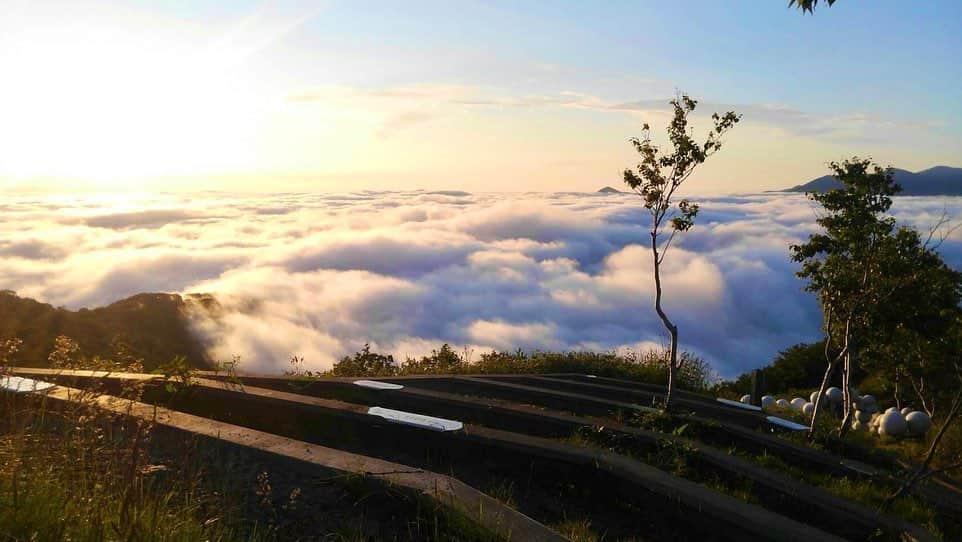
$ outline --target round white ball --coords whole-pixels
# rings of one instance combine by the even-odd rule
[[[812,392],[809,398],[809,401],[813,403],[817,402],[817,400],[819,396],[819,391],[815,390],[817,391]]]
[[[770,395],[766,395],[761,397],[761,406],[764,408],[770,408],[775,405],[776,401],[774,397]]]
[[[802,408],[802,412],[807,416],[809,416],[813,415],[815,407],[815,404],[811,402],[807,402]]]
[[[749,404],[751,401],[751,395],[748,394],[741,396],[740,401],[742,403]]]
[[[792,406],[791,405],[788,400],[781,398],[776,401],[776,405],[781,408],[786,408],[790,406]]]
[[[910,413],[914,411],[914,409],[910,407],[903,407],[900,412],[903,416],[907,416]]]
[[[933,425],[930,417],[925,412],[915,411],[910,413],[905,417],[908,428],[908,433],[912,435],[923,435],[929,431]]]
[[[884,414],[888,414],[894,412],[898,412],[900,411],[896,407],[892,406],[894,407],[890,407],[884,411]]]
[[[831,387],[826,390],[826,397],[833,403],[842,403],[844,395],[842,390],[836,387]]]
[[[871,394],[867,394],[860,397],[861,400],[864,405],[875,405],[877,408],[877,402],[874,396],[870,395]]]
[[[805,399],[798,397],[792,399],[790,403],[792,407],[798,410],[801,410],[807,402]]]
[[[891,411],[882,416],[879,423],[879,433],[885,435],[895,437],[904,435],[907,429],[907,424],[905,419],[899,411]]]

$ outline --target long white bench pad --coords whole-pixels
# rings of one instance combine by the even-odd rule
[[[0,389],[15,393],[45,392],[56,387],[55,384],[35,380],[17,376],[2,376],[0,379]]]
[[[368,414],[379,416],[391,422],[404,424],[437,431],[454,431],[461,430],[463,426],[462,422],[429,416],[420,414],[378,407],[372,407],[368,410]]]

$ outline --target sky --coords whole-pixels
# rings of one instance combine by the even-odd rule
[[[690,180],[691,190],[704,194],[756,192],[798,184],[826,173],[826,162],[858,154],[909,170],[962,163],[962,4],[954,0],[844,0],[805,16],[782,1],[576,2],[369,1],[287,2],[49,2],[0,0],[0,190],[55,192],[140,192],[214,190],[237,192],[335,192],[365,190],[588,191],[621,183],[621,171],[637,162],[628,141],[646,121],[660,131],[667,121],[667,102],[679,89],[700,100],[694,125],[705,130],[710,112],[736,110],[744,119],[726,138],[726,146]]]

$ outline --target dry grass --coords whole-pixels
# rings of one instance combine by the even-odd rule
[[[5,428],[0,438],[0,535],[15,540],[256,540],[262,539],[256,526],[243,525],[235,506],[224,493],[202,488],[197,479],[185,476],[192,465],[159,464],[152,461],[149,453],[152,427],[148,424],[121,420],[82,405],[70,410],[51,409],[20,397],[5,395],[1,409]]]
[[[264,538],[259,526],[245,524],[228,491],[203,486],[198,466],[189,461],[156,462],[151,453],[154,424],[113,414],[96,407],[94,399],[100,390],[95,388],[83,392],[68,404],[0,392],[0,536],[15,540],[258,540]],[[66,337],[58,337],[48,359],[51,367],[63,369],[81,368],[120,371],[143,371],[142,362],[121,347],[112,358],[80,358],[77,344]],[[117,394],[132,401],[140,398],[141,390],[138,383],[124,385]],[[9,341],[4,345],[0,368],[16,354],[18,344]]]

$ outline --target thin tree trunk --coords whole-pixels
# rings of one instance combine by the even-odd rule
[[[825,393],[832,376],[837,366],[839,359],[837,358],[829,362],[823,377],[819,390],[818,397],[817,395],[809,430],[808,439],[812,440],[815,436],[818,418],[825,400]]]
[[[843,416],[838,431],[839,438],[843,437],[849,428],[852,416],[851,380],[854,362],[857,362],[858,351],[857,332],[853,335],[850,325],[853,314],[860,313],[863,302],[866,296],[871,258],[864,266],[861,282],[861,292],[854,305],[855,309],[849,311],[846,323],[845,338],[846,351],[843,372]],[[874,238],[871,243],[870,248],[875,246]]]
[[[826,360],[828,364],[822,380],[816,400],[808,435],[809,440],[814,439],[818,418],[824,404],[826,390],[833,374],[840,360],[847,355],[849,346],[848,341],[850,325],[851,319],[846,320],[843,348],[833,359],[829,354],[831,340],[831,332],[832,312],[830,308],[828,322],[828,333],[824,352]]]
[[[665,410],[670,411],[671,409],[677,365],[677,356],[678,334],[677,326],[671,322],[662,307],[662,287],[660,273],[660,262],[657,243],[657,230],[651,231],[652,245],[652,250],[654,269],[654,277],[656,289],[655,304],[655,310],[669,334],[670,338],[670,344],[668,366],[668,381],[665,405]]]
[[[816,430],[817,421],[823,404],[824,396],[832,375],[837,365],[837,360],[833,360],[828,363],[819,390],[819,394],[816,399],[815,405],[809,429],[808,438],[811,441],[814,437]]]
[[[894,397],[896,404],[896,408],[900,410],[902,409],[900,387],[901,371],[901,367],[896,367],[896,370],[894,386]]]
[[[909,381],[919,400],[922,409],[931,417],[935,417],[935,406],[934,402],[930,404],[926,401],[925,394],[925,382],[924,377],[920,377],[918,386],[911,374],[908,374]]]
[[[846,353],[843,374],[843,416],[838,430],[838,434],[840,438],[846,433],[850,425],[852,413],[850,394],[852,361],[854,346],[848,349],[850,350]]]

